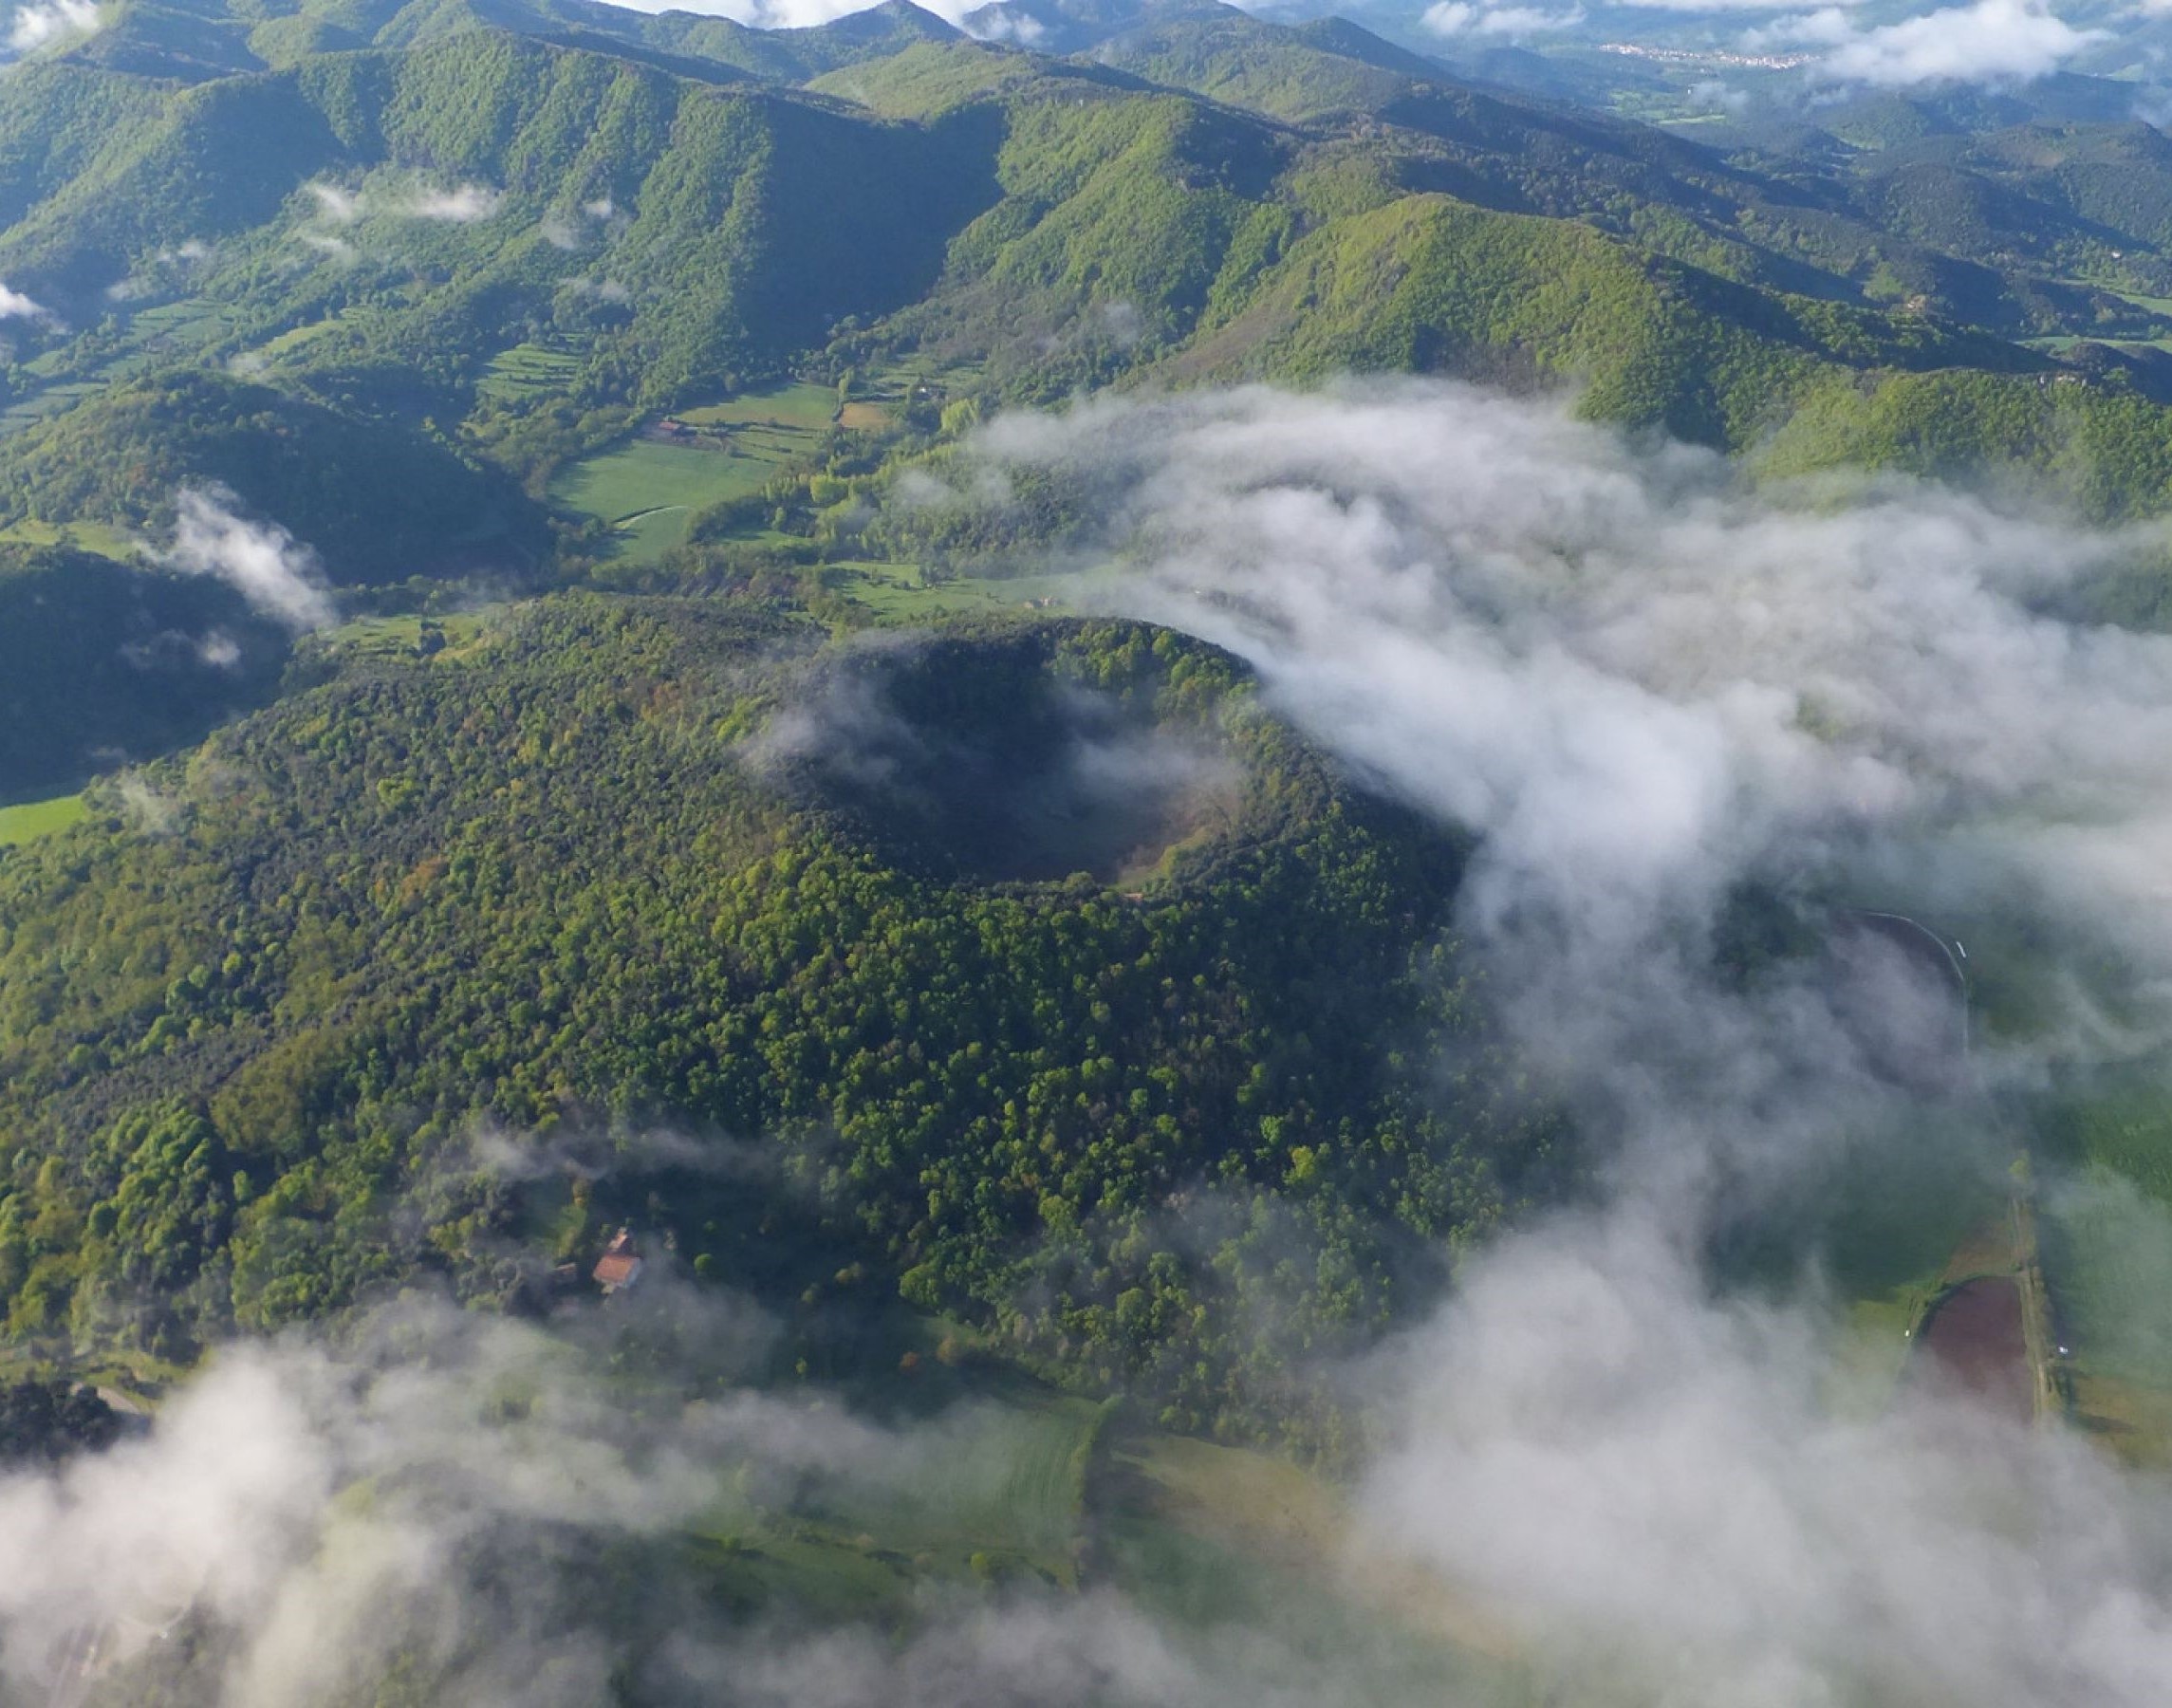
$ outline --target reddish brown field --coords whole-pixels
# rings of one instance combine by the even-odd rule
[[[1934,1368],[1946,1384],[1976,1396],[1995,1411],[2024,1423],[2033,1418],[2033,1400],[2018,1286],[2006,1276],[1989,1276],[1968,1281],[1946,1296],[1932,1312],[1919,1337],[1916,1358]]]

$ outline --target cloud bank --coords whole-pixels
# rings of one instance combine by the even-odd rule
[[[1850,1157],[1937,1147],[1957,1192],[2008,1160],[1981,1105],[1923,1108],[1865,1045],[1899,1010],[1852,1023],[1829,980],[1785,974],[1748,988],[1715,968],[1712,947],[1745,883],[1806,897],[1864,892],[1932,914],[2026,905],[2082,958],[2113,942],[2147,986],[2172,968],[2160,879],[2172,844],[2172,640],[2062,620],[2058,596],[2163,539],[2103,535],[1904,480],[1761,493],[1718,456],[1578,424],[1557,407],[1414,381],[1302,398],[1262,389],[998,419],[981,437],[986,469],[1049,468],[1114,518],[1105,544],[1133,568],[1109,603],[1198,631],[1253,659],[1274,705],[1403,798],[1478,833],[1459,920],[1524,1058],[1543,1065],[1616,1150],[1601,1205],[1540,1222],[1468,1262],[1446,1311],[1382,1355],[1377,1393],[1398,1425],[1364,1485],[1373,1538],[1428,1561],[1476,1606],[1509,1624],[1560,1699],[1785,1704],[1885,1700],[2145,1704],[2172,1686],[2172,1503],[2067,1432],[2026,1432],[1919,1368],[1895,1399],[1835,1390],[1834,1309],[1814,1264],[1775,1288],[1727,1285],[1710,1264],[1710,1240],[1749,1204],[1777,1202]],[[1978,1058],[1989,1081],[2034,1073],[2025,1052]],[[2163,1038],[2165,1005],[2143,1000],[2127,1021]]]
[[[1357,1699],[1322,1662],[1265,1629],[1217,1619],[1168,1622],[1112,1593],[930,1591],[902,1615],[903,1636],[869,1622],[813,1628],[785,1614],[738,1619],[702,1592],[716,1550],[684,1552],[678,1537],[730,1535],[762,1509],[788,1513],[846,1489],[858,1502],[895,1503],[1003,1439],[1004,1423],[969,1402],[911,1423],[881,1425],[852,1415],[816,1389],[783,1398],[741,1386],[736,1358],[761,1340],[743,1305],[670,1290],[573,1310],[549,1326],[509,1322],[414,1301],[379,1311],[333,1344],[294,1339],[227,1352],[161,1414],[151,1436],[56,1472],[0,1477],[0,1684],[8,1699],[77,1701],[92,1691],[163,1691],[217,1708],[281,1708],[377,1699],[387,1676],[426,1701],[584,1708],[605,1701],[761,1708],[946,1708],[963,1702],[1289,1708]]]
[[[1971,4],[1945,8],[1887,24],[1864,28],[1850,12],[1835,6],[1780,20],[1746,36],[1743,46],[1755,53],[1789,47],[1819,50],[1810,74],[1821,82],[1894,89],[1954,84],[2025,84],[2053,74],[2078,54],[2110,38],[2103,28],[2074,27],[2054,13],[2045,0],[1972,0]]]

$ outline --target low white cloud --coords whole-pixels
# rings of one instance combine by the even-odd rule
[[[2172,1681],[2172,1615],[2157,1589],[2171,1560],[2162,1492],[2122,1474],[2076,1434],[2033,1431],[1923,1383],[1886,1404],[1836,1409],[1815,1312],[1715,1294],[1679,1241],[1645,1224],[1578,1219],[1513,1242],[1473,1269],[1458,1301],[1393,1353],[1401,1385],[1399,1443],[1367,1476],[1364,1499],[1373,1536],[1418,1558],[1513,1631],[1562,1700],[1633,1699],[1705,1708],[1743,1703],[1974,1702],[1992,1708],[2148,1708]]]
[[[982,12],[971,12],[955,21],[978,40],[993,43],[1006,43],[1031,50],[1048,33],[1040,21],[1007,6],[994,6]]]
[[[34,0],[14,9],[6,45],[16,53],[28,52],[61,38],[93,33],[102,27],[102,14],[95,0]]]
[[[1693,108],[1699,111],[1737,115],[1746,110],[1749,103],[1748,93],[1720,80],[1712,79],[1697,82],[1686,92],[1686,99]]]
[[[0,321],[14,320],[28,320],[49,324],[57,322],[58,317],[48,308],[25,293],[0,282]]]
[[[1812,65],[1812,74],[1824,81],[1883,88],[1956,84],[2021,84],[2051,75],[2082,51],[2109,38],[2104,29],[2069,25],[2042,0],[1973,0],[1972,4],[1951,7],[1884,25],[1862,28],[1840,8],[1827,7],[1753,33],[1746,46],[1758,49],[1789,44],[1829,49]]]
[[[411,217],[462,224],[478,222],[494,215],[503,200],[503,193],[490,186],[474,183],[465,183],[447,189],[424,189],[398,204],[398,212]]]
[[[152,256],[147,269],[125,277],[109,286],[104,293],[109,300],[120,302],[136,301],[156,293],[161,287],[160,271],[177,269],[184,272],[200,267],[211,259],[213,252],[212,246],[201,239],[191,238],[176,246],[159,250]]]
[[[1360,1644],[1318,1654],[1265,1621],[1164,1619],[1108,1588],[1078,1595],[1028,1580],[1008,1590],[946,1588],[935,1573],[880,1621],[733,1617],[713,1562],[759,1558],[773,1517],[786,1538],[832,1501],[862,1512],[912,1512],[930,1485],[971,1488],[976,1460],[995,1468],[975,1502],[1016,1499],[1001,1476],[1019,1438],[1015,1412],[972,1402],[887,1426],[857,1417],[813,1387],[770,1394],[744,1386],[735,1359],[762,1340],[748,1308],[658,1283],[611,1306],[562,1311],[549,1327],[421,1303],[383,1309],[325,1344],[299,1338],[226,1348],[160,1411],[152,1433],[60,1469],[0,1476],[0,1693],[9,1701],[66,1702],[151,1683],[207,1708],[263,1708],[383,1699],[582,1708],[607,1701],[745,1703],[751,1708],[952,1708],[966,1701],[1073,1708],[1318,1708],[1324,1703],[1405,1708],[1439,1701],[1435,1679],[1369,1691]],[[942,1530],[975,1516],[929,1509]]]
[[[141,834],[156,838],[171,835],[179,826],[186,810],[184,800],[157,789],[140,771],[129,770],[120,776],[117,787],[123,814],[131,828]]]
[[[311,181],[304,187],[314,202],[317,216],[329,224],[338,225],[351,224],[361,215],[358,200],[354,194],[338,186],[321,181]]]
[[[561,288],[574,296],[622,306],[631,301],[631,292],[621,281],[611,278],[576,277],[564,282]]]
[[[299,632],[327,625],[336,620],[336,610],[314,553],[277,525],[251,521],[237,512],[235,494],[221,486],[183,488],[176,495],[176,527],[172,546],[152,554],[158,564],[182,573],[213,576],[236,589],[253,608]]]
[[[2012,1145],[1973,1102],[1927,1108],[1879,1066],[1879,1027],[1951,1018],[1951,990],[1903,977],[1854,1021],[1831,974],[1775,966],[1748,987],[1714,969],[1714,938],[1744,883],[1940,911],[2020,905],[2041,928],[2025,969],[2077,1030],[2097,1022],[2056,961],[2120,958],[2139,975],[2126,1042],[2161,1060],[2172,1027],[2163,881],[2172,845],[2172,640],[2057,616],[2076,582],[2163,550],[2163,529],[2115,535],[1905,479],[1760,492],[1721,456],[1580,425],[1556,406],[1402,382],[1302,398],[1261,389],[1000,418],[975,441],[994,471],[1041,468],[1110,520],[1086,561],[1121,557],[1136,573],[1102,582],[1109,607],[1175,622],[1251,659],[1270,702],[1357,771],[1473,837],[1457,931],[1517,1055],[1605,1140],[1593,1206],[1534,1223],[1467,1257],[1447,1309],[1379,1357],[1393,1444],[1363,1478],[1371,1543],[1416,1556],[1529,1662],[1534,1699],[1724,1705],[1923,1702],[2153,1708],[2172,1680],[2172,1501],[2163,1485],[2126,1474],[2076,1431],[2036,1430],[1903,1356],[1898,1324],[1878,1332],[1884,1376],[1836,1388],[1841,1317],[1813,1263],[1752,1290],[1715,1279],[1714,1231],[1871,1150],[1882,1187],[1901,1147],[1939,1155],[1941,1191],[1983,1190],[1996,1219]],[[2031,1084],[2042,1039],[1978,1047],[1977,1072]],[[2148,1275],[2172,1272],[2172,1235],[2160,1211]]]
[[[1537,7],[1486,4],[1483,0],[1438,0],[1423,12],[1420,22],[1429,32],[1444,38],[1476,37],[1515,39],[1570,28],[1582,23],[1585,15],[1580,6],[1554,10]]]

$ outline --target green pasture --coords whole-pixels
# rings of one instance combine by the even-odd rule
[[[835,386],[795,382],[759,393],[749,393],[723,402],[679,411],[674,418],[697,426],[762,428],[818,434],[826,431],[839,406]]]
[[[649,562],[683,541],[691,514],[704,507],[758,491],[785,459],[770,455],[730,453],[638,439],[575,463],[550,485],[550,496],[555,503],[608,521],[618,538],[620,556]]]
[[[909,624],[951,614],[988,614],[1031,610],[1073,615],[1088,607],[1093,589],[1112,584],[1120,572],[1113,566],[1029,576],[999,578],[964,577],[944,581],[927,582],[917,566],[875,560],[854,560],[831,566],[825,571],[827,585],[870,611],[881,622]]]
[[[2172,1206],[2137,1189],[2131,1181],[2099,1162],[2047,1191],[2043,1221],[2062,1333],[2074,1349],[2078,1366],[2089,1373],[2172,1393]]]
[[[777,471],[803,463],[815,454],[837,408],[835,388],[795,383],[766,393],[683,411],[671,418],[700,431],[702,436],[683,444],[640,436],[569,465],[550,485],[550,497],[558,505],[603,519],[613,527],[621,557],[637,562],[652,561],[683,541],[691,515],[703,508],[757,492]]]
[[[1038,1386],[1005,1382],[1004,1391],[972,1399],[874,1439],[855,1436],[850,1409],[824,1391],[810,1390],[804,1402],[810,1439],[835,1428],[859,1443],[829,1464],[783,1482],[755,1464],[727,1460],[719,1465],[717,1499],[690,1528],[693,1545],[710,1570],[752,1595],[789,1593],[795,1603],[852,1611],[908,1594],[915,1580],[1015,1580],[1073,1587],[1083,1549],[1088,1471],[1109,1407]],[[771,1399],[789,1402],[789,1384],[771,1390]]]
[[[71,794],[41,801],[0,807],[0,846],[14,845],[62,830],[80,820],[86,809],[83,795]]]
[[[2044,1264],[2056,1338],[2070,1349],[2062,1362],[2071,1386],[2073,1419],[2126,1457],[2160,1464],[2172,1462],[2172,1086],[2156,1067],[2097,1069],[2056,1090],[2032,1111]]]
[[[799,1516],[837,1534],[868,1534],[909,1555],[932,1555],[940,1566],[971,1571],[974,1557],[1061,1582],[1072,1581],[1084,1506],[1088,1460],[1105,1408],[1092,1401],[1052,1394],[1035,1399],[973,1402],[916,1426],[903,1460],[836,1478],[800,1505]]]
[[[81,520],[64,524],[54,524],[31,518],[24,518],[0,527],[0,541],[41,547],[72,547],[123,563],[137,562],[139,556],[136,538],[121,529],[96,521]]]
[[[1209,1637],[1218,1629],[1275,1632],[1280,1654],[1266,1665],[1305,1664],[1334,1683],[1336,1697],[1357,1701],[1438,1699],[1484,1708],[1534,1701],[1532,1663],[1512,1634],[1439,1575],[1365,1539],[1355,1527],[1345,1491],[1274,1455],[1160,1434],[1140,1434],[1112,1441],[1094,1493],[1094,1570],[1180,1629]]]
[[[446,655],[455,654],[481,638],[497,607],[427,618],[417,614],[362,617],[318,636],[318,643],[331,650],[364,656],[398,658],[418,655],[426,622],[434,625],[443,638]]]

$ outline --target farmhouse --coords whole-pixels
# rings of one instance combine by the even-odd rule
[[[635,1249],[629,1228],[622,1227],[606,1247],[592,1271],[593,1277],[606,1294],[629,1289],[637,1283],[643,1268],[643,1260]]]

